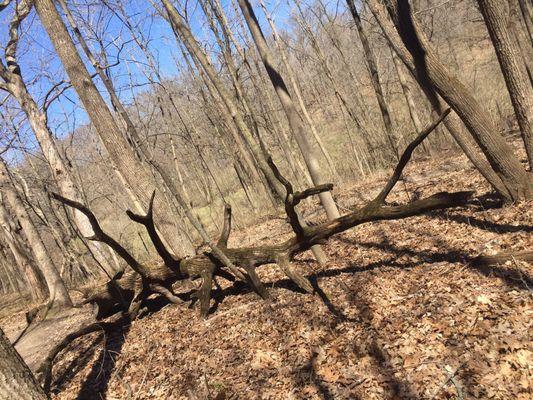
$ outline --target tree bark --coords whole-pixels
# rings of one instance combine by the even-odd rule
[[[530,83],[524,70],[525,64],[519,60],[520,52],[510,34],[509,25],[509,6],[506,1],[496,0],[477,0],[494,47],[500,66],[511,100],[524,143],[530,168],[533,172],[533,88]]]
[[[325,183],[317,158],[312,147],[307,138],[301,118],[289,93],[283,78],[275,68],[272,59],[267,43],[264,37],[251,5],[248,0],[239,0],[239,5],[257,48],[269,77],[287,117],[291,129],[296,139],[312,179],[315,186]],[[329,220],[339,218],[340,214],[330,192],[319,193],[320,201],[325,210]]]
[[[18,353],[10,343],[4,332],[0,328],[0,400],[7,400],[11,399],[24,400],[44,400],[48,399],[44,392],[37,382],[30,370]]]
[[[30,218],[14,186],[4,161],[0,161],[0,188],[8,203],[21,225],[24,233],[32,250],[36,262],[45,279],[48,288],[50,300],[54,307],[72,306],[72,302],[69,295],[66,287],[47,250],[44,245],[39,233]]]
[[[9,213],[3,202],[0,205],[0,225],[2,226],[3,234],[1,234],[9,248],[13,256],[15,262],[19,269],[25,277],[33,300],[40,300],[46,298],[47,293],[46,288],[41,281],[38,270],[35,266],[31,257],[13,226],[14,219]]]
[[[134,151],[125,138],[101,95],[98,91],[91,78],[52,0],[35,0],[35,6],[42,24],[48,34],[61,61],[86,111],[110,157],[116,167],[116,171],[128,190],[144,205],[148,204],[155,182],[145,166],[140,163]],[[184,247],[184,243],[176,233],[175,222],[168,218],[179,218],[168,205],[162,204],[161,214],[162,218],[161,230],[164,236],[174,251],[190,253],[191,247]]]

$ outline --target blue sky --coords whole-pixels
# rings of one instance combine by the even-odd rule
[[[68,4],[75,4],[85,20],[89,20],[92,26],[102,26],[104,41],[107,45],[108,60],[112,65],[115,61],[119,46],[126,42],[121,53],[121,64],[111,69],[114,82],[121,98],[127,105],[135,94],[148,90],[147,81],[142,71],[143,66],[137,62],[146,60],[136,44],[130,41],[131,37],[121,21],[105,8],[86,6],[90,2],[80,1]],[[30,89],[35,98],[41,103],[45,94],[53,85],[66,77],[51,44],[36,15],[34,10],[24,23],[22,30],[24,34],[21,38],[18,55],[25,82],[33,82]],[[167,79],[177,78],[178,70],[175,63],[179,53],[173,34],[167,22],[157,15],[149,1],[137,0],[121,1],[132,22],[137,25],[150,40],[149,48],[159,64],[162,75]],[[71,89],[64,92],[62,96],[50,106],[48,111],[50,128],[57,136],[62,137],[74,131],[77,127],[87,124],[88,120],[74,91]],[[190,24],[197,37],[208,41],[206,21],[196,1],[189,1],[188,6]],[[274,17],[279,28],[288,28],[289,13],[291,8],[285,0],[279,1],[265,1],[270,12]],[[0,14],[0,38],[3,44],[7,42],[8,23],[13,13],[12,5]],[[270,34],[267,23],[258,4],[254,3],[256,11],[265,34]],[[234,13],[230,0],[222,0],[223,6],[230,16]],[[27,132],[24,137],[28,145],[36,149],[31,133]],[[78,22],[85,37],[91,37],[83,23]],[[338,7],[338,0],[331,0],[327,7],[333,9]],[[95,41],[91,41],[92,49],[98,52]],[[90,73],[94,72],[92,66],[85,60]],[[130,79],[137,86],[131,90]],[[98,77],[94,80],[102,90]],[[107,98],[105,90],[100,91]]]

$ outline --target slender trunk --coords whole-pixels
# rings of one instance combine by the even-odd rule
[[[15,228],[13,225],[13,217],[9,214],[7,209],[3,203],[0,206],[0,223],[2,227],[2,231],[1,235],[9,248],[16,264],[26,279],[29,289],[31,295],[34,300],[40,300],[46,298],[47,292],[46,287],[41,280],[38,269],[36,268],[30,255],[23,244],[22,240],[19,238]]]
[[[524,143],[529,163],[530,168],[533,172],[533,88],[528,80],[524,69],[525,64],[519,60],[519,51],[514,42],[510,34],[509,25],[509,9],[507,1],[497,0],[478,0],[478,4],[485,21],[490,36],[500,65],[511,100]]]
[[[533,6],[530,0],[518,0],[519,5],[523,20],[527,30],[530,42],[533,43]]]
[[[410,86],[409,85],[407,77],[402,64],[395,52],[391,48],[391,54],[394,66],[399,80],[403,95],[405,99],[409,114],[411,120],[414,128],[415,132],[420,132],[423,126],[420,120],[413,94]],[[422,146],[426,152],[426,153],[431,154],[430,147],[431,146],[427,145],[427,140],[422,143]]]
[[[334,163],[321,138],[311,117],[303,100],[301,92],[296,80],[294,72],[288,61],[286,53],[280,42],[280,38],[275,24],[267,10],[263,0],[260,0],[259,4],[262,8],[265,14],[267,20],[272,30],[274,40],[284,66],[286,71],[287,77],[298,102],[299,107],[305,119],[307,124],[310,128],[310,130],[327,162],[334,176],[338,176]]]
[[[44,245],[39,233],[30,218],[14,186],[6,166],[3,161],[0,161],[0,188],[7,201],[21,225],[24,233],[31,247],[36,262],[45,279],[48,288],[50,300],[54,306],[73,306],[65,285],[49,254]]]
[[[279,198],[283,198],[284,194],[284,190],[274,176],[265,158],[247,126],[241,113],[235,104],[206,55],[200,47],[182,16],[178,12],[170,0],[161,0],[165,8],[172,27],[177,36],[180,37],[191,55],[196,58],[209,78],[221,99],[225,107],[235,124],[240,134],[243,135],[270,187],[276,193]],[[254,162],[249,157],[245,146],[239,134],[233,136],[241,154],[244,158],[248,168],[253,171],[254,169]]]
[[[381,85],[377,63],[374,53],[371,47],[366,33],[363,28],[361,20],[355,5],[355,0],[346,0],[347,4],[356,26],[363,49],[363,52],[373,88],[375,93],[385,129],[385,133],[390,146],[397,160],[399,156],[398,149],[395,143],[391,117],[389,111]]]
[[[284,80],[274,66],[268,45],[264,37],[254,12],[248,0],[239,0],[239,5],[265,67],[289,122],[289,125],[296,139],[301,151],[314,184],[319,185],[325,183],[320,167],[312,147],[307,139],[303,123],[297,111],[294,103],[285,84]],[[330,220],[338,218],[340,214],[332,197],[330,192],[326,192],[319,195],[320,200]]]

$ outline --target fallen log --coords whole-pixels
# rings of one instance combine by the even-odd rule
[[[285,275],[306,292],[312,292],[312,285],[290,265],[296,255],[309,249],[314,245],[325,243],[329,237],[364,223],[375,221],[406,218],[430,211],[466,205],[473,192],[440,193],[402,205],[391,206],[386,203],[386,199],[400,178],[415,149],[438,125],[450,113],[449,108],[429,125],[406,147],[392,175],[376,198],[348,214],[331,221],[315,226],[303,224],[295,208],[303,199],[332,189],[333,185],[329,184],[310,188],[300,192],[295,192],[290,182],[283,176],[270,158],[269,163],[276,177],[286,189],[285,208],[294,236],[281,244],[240,248],[227,248],[231,227],[231,206],[225,205],[223,229],[217,245],[231,262],[238,268],[250,286],[263,298],[268,297],[268,292],[256,274],[255,269],[266,264],[277,264]],[[180,299],[172,292],[172,285],[179,280],[201,277],[202,283],[197,295],[200,301],[201,315],[205,317],[209,309],[213,276],[234,279],[233,270],[228,270],[214,253],[206,252],[190,258],[177,258],[166,249],[156,230],[153,219],[155,191],[150,200],[147,213],[143,217],[127,210],[127,215],[134,221],[143,225],[163,262],[142,265],[121,245],[102,230],[95,215],[85,205],[52,193],[55,199],[84,213],[88,218],[95,233],[90,239],[108,244],[132,269],[90,292],[85,301],[96,304],[99,308],[99,319],[111,315],[119,310],[126,311],[134,318],[144,300],[152,293],[159,293],[173,303],[179,303]]]
[[[284,178],[270,158],[269,163],[276,177],[286,188],[285,209],[294,236],[280,244],[239,248],[228,248],[228,239],[231,233],[231,207],[226,204],[224,212],[224,224],[217,246],[239,271],[237,275],[233,269],[227,269],[215,254],[209,251],[187,258],[177,258],[166,249],[155,228],[153,220],[153,210],[155,191],[150,201],[147,213],[143,216],[127,211],[129,218],[145,226],[149,236],[162,261],[150,264],[141,264],[121,245],[103,231],[92,211],[82,204],[53,193],[55,199],[82,212],[89,218],[95,235],[88,239],[100,241],[109,245],[132,268],[89,293],[85,302],[96,304],[99,310],[98,318],[110,317],[120,311],[124,318],[135,319],[142,304],[151,293],[158,293],[173,303],[178,303],[182,300],[172,292],[172,285],[181,280],[200,277],[203,281],[196,295],[200,301],[200,312],[203,317],[208,316],[213,278],[217,276],[232,280],[244,276],[247,283],[263,298],[268,298],[268,291],[255,272],[258,267],[268,264],[276,264],[287,277],[306,292],[313,293],[313,287],[309,281],[292,267],[291,262],[295,256],[318,244],[324,244],[331,236],[368,222],[406,218],[432,211],[467,205],[474,192],[437,193],[429,197],[412,201],[406,204],[393,206],[386,203],[386,199],[400,178],[415,149],[438,125],[450,113],[449,108],[422,131],[405,149],[393,173],[379,194],[370,202],[337,219],[314,226],[309,226],[301,221],[295,208],[303,199],[332,189],[333,185],[321,185],[295,193],[290,182]],[[69,340],[98,329],[97,324],[93,324],[73,333],[58,346],[63,349]],[[49,376],[54,358],[59,351],[55,351],[47,358],[46,363],[39,369]],[[111,317],[112,322],[119,317]]]

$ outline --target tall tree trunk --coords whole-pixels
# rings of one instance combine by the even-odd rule
[[[405,99],[407,106],[410,118],[414,127],[416,132],[420,132],[422,125],[417,111],[417,107],[410,87],[408,81],[406,74],[403,69],[403,66],[397,55],[395,53],[393,49],[391,49],[391,54],[394,66],[399,80],[403,95]]]
[[[56,51],[60,58],[74,88],[83,104],[85,109],[112,161],[119,176],[125,185],[126,189],[134,195],[139,200],[143,207],[147,205],[154,187],[154,180],[145,166],[140,163],[136,154],[123,135],[108,107],[92,80],[52,0],[36,0],[35,6],[40,19],[52,42]],[[184,242],[176,233],[175,222],[180,218],[163,202],[159,207],[161,211],[161,221],[159,225],[164,237],[174,250],[180,252],[190,253],[192,248],[188,242]]]
[[[47,250],[44,245],[39,233],[30,218],[14,186],[6,166],[3,161],[0,161],[0,188],[8,203],[19,221],[25,235],[32,250],[36,262],[45,279],[48,288],[50,300],[54,307],[73,306],[66,287]]]
[[[265,16],[272,30],[274,40],[284,66],[286,71],[286,74],[292,89],[297,99],[299,107],[305,119],[307,124],[310,128],[310,130],[327,162],[330,169],[335,177],[339,176],[334,163],[321,138],[317,131],[315,124],[311,117],[303,100],[301,92],[295,77],[294,72],[288,61],[285,49],[281,45],[281,39],[278,34],[276,26],[265,5],[263,0],[260,0],[260,4],[265,14]]]
[[[28,282],[19,282],[19,274],[15,274],[13,271],[13,267],[17,264],[12,254],[6,244],[3,243],[1,233],[0,235],[0,278],[3,290],[3,293],[16,293],[20,294],[22,291],[22,287],[28,286]]]
[[[0,233],[12,254],[15,262],[19,269],[25,277],[28,285],[30,294],[34,300],[40,300],[46,298],[47,292],[46,287],[41,280],[38,269],[36,268],[30,255],[16,231],[15,227],[13,225],[14,221],[13,217],[9,213],[3,201],[0,205],[0,224],[2,227],[2,233]]]
[[[239,5],[265,67],[289,122],[289,125],[296,139],[301,151],[314,184],[319,185],[325,183],[323,176],[314,151],[307,138],[301,118],[299,115],[282,77],[274,66],[268,45],[264,37],[254,12],[248,0],[239,0]],[[330,220],[338,218],[340,214],[332,197],[330,192],[326,192],[319,195],[320,200]]]
[[[51,133],[46,123],[46,116],[38,107],[36,103],[29,93],[20,77],[15,76],[8,86],[12,89],[10,91],[19,102],[38,141],[44,156],[48,163],[53,176],[59,190],[63,196],[73,199],[77,201],[82,201],[82,196],[74,181],[71,173],[59,151]],[[76,226],[84,237],[89,237],[95,235],[88,220],[81,212],[74,210],[73,215]],[[87,244],[93,253],[97,261],[112,273],[113,268],[109,262],[101,244],[89,241]]]
[[[385,129],[385,133],[390,146],[396,158],[398,159],[399,155],[397,146],[394,140],[394,136],[391,117],[389,111],[381,85],[376,58],[372,49],[366,33],[364,29],[358,12],[355,4],[355,0],[346,0],[347,4],[356,26],[363,49],[364,56],[374,92],[375,93]]]
[[[30,370],[18,353],[10,343],[4,332],[0,328],[0,399],[5,400],[9,399],[26,400],[45,400],[49,397],[47,397]]]
[[[255,141],[251,132],[245,122],[242,114],[231,98],[230,94],[224,86],[217,73],[204,52],[193,35],[188,25],[182,16],[178,12],[170,0],[161,0],[164,6],[173,29],[176,34],[183,42],[192,56],[197,59],[200,64],[212,83],[221,99],[225,107],[235,124],[240,134],[244,137],[269,185],[279,198],[284,198],[284,190],[276,179],[271,170],[264,155],[258,145]],[[248,167],[252,172],[255,169],[253,160],[248,155],[245,144],[239,135],[234,135],[235,142]]]
[[[377,0],[366,0],[373,13],[391,44],[404,63],[426,91],[436,90],[454,110],[465,124],[474,139],[486,156],[491,167],[501,180],[503,187],[497,182],[490,182],[506,199],[516,200],[533,196],[533,189],[532,178],[523,168],[510,147],[499,133],[491,118],[483,109],[467,88],[454,76],[447,69],[438,59],[418,24],[411,14],[409,3],[404,0],[389,2],[389,9],[396,25],[396,33],[389,22],[385,9]],[[407,50],[394,39],[399,35]],[[429,93],[429,97],[435,101],[437,93]],[[480,170],[485,176],[490,174]]]
[[[58,149],[52,134],[47,125],[47,119],[45,111],[41,110],[27,88],[21,73],[17,58],[17,50],[19,38],[19,29],[20,25],[30,12],[32,4],[28,0],[24,0],[16,4],[15,12],[10,25],[10,39],[5,49],[6,66],[0,64],[0,75],[4,81],[6,90],[13,96],[20,105],[25,115],[39,144],[60,192],[65,196],[80,201],[82,197],[81,192],[74,182],[71,171]],[[87,218],[77,210],[73,214],[75,224],[84,236],[92,236],[94,233]],[[99,263],[110,268],[102,249],[100,243],[89,243],[88,245]]]
[[[148,141],[142,139],[135,125],[131,119],[126,109],[117,95],[111,80],[100,65],[92,52],[78,27],[74,18],[64,0],[58,0],[73,31],[81,46],[85,54],[97,72],[105,87],[110,97],[112,105],[119,115],[124,127],[126,133],[124,136],[129,142],[135,154],[140,161],[146,160],[151,164],[156,161],[148,145]],[[189,253],[195,252],[191,244],[185,239],[181,246]],[[162,238],[165,244],[168,244],[166,238]],[[190,245],[188,248],[183,245],[186,243]],[[163,186],[167,183],[163,181]]]
[[[484,19],[498,59],[512,103],[527,153],[530,168],[533,172],[533,89],[527,77],[524,63],[519,61],[519,51],[510,35],[509,24],[509,6],[507,1],[497,0],[478,0],[478,4]]]

